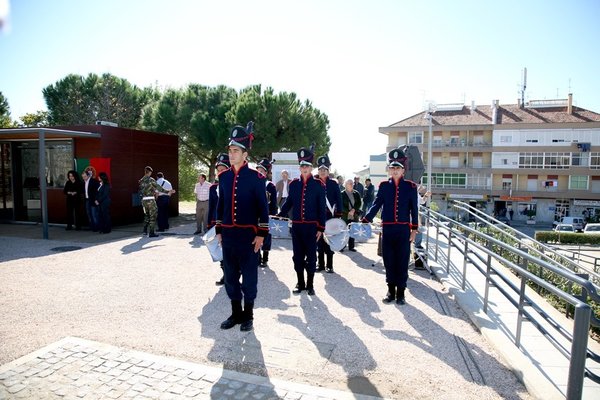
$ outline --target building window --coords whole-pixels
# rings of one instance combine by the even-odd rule
[[[574,166],[581,166],[585,167],[589,166],[589,162],[590,158],[589,157],[589,153],[572,153],[571,160],[571,165]]]
[[[588,177],[586,176],[570,176],[569,179],[569,189],[572,190],[587,190],[588,188]]]
[[[590,153],[590,168],[593,169],[600,169],[600,152],[594,152]]]
[[[559,152],[553,153],[544,153],[544,168],[551,169],[562,169],[569,168],[570,164],[570,153],[565,153]]]
[[[538,152],[529,152],[525,153],[519,153],[519,168],[543,168],[544,162],[544,153]]]
[[[500,138],[500,142],[503,143],[511,143],[512,141],[512,136],[501,136]]]
[[[67,171],[74,169],[73,152],[73,148],[72,141],[62,141],[46,140],[45,144],[46,154],[45,158],[46,162],[46,184],[48,188],[63,188],[67,179]],[[36,180],[39,174],[38,161],[38,142],[28,142],[20,143],[22,162],[22,175],[26,178],[34,177]]]
[[[422,131],[420,132],[409,132],[409,144],[422,144],[423,142],[423,133]]]
[[[489,176],[483,175],[468,175],[467,178],[467,188],[474,189],[491,189],[491,179]]]

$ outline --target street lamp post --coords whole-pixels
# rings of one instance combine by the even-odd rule
[[[428,148],[427,161],[427,191],[431,193],[431,185],[432,177],[431,179],[432,169],[432,114],[434,111],[434,106],[430,103],[426,112],[425,117],[428,121],[428,129],[429,127],[428,136],[428,143],[427,150]]]

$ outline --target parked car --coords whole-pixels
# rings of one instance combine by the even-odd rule
[[[503,223],[509,226],[511,225],[510,220],[510,219],[505,216],[497,216],[499,217],[495,217],[495,219],[502,223]],[[492,222],[495,223],[495,221]]]
[[[600,234],[600,223],[588,223],[585,227],[583,231],[584,233],[593,234]]]
[[[572,224],[566,224],[560,223],[555,226],[554,231],[559,232],[569,232],[574,233],[575,231],[575,230]]]
[[[559,224],[571,224],[575,230],[576,231],[581,231],[584,229],[585,223],[584,219],[580,217],[564,217],[559,221],[555,221],[553,222],[553,226],[555,227]]]

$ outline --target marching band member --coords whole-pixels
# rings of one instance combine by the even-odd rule
[[[415,238],[418,231],[418,203],[417,184],[403,178],[404,166],[401,162],[405,154],[399,149],[394,149],[388,153],[388,168],[391,178],[381,183],[374,203],[363,219],[364,222],[371,222],[378,211],[382,208],[382,244],[383,260],[386,272],[386,280],[388,288],[388,292],[383,302],[387,304],[392,303],[395,299],[397,304],[405,304],[405,292],[408,276],[408,269],[410,254],[410,244]]]
[[[240,331],[249,331],[253,329],[253,314],[254,302],[257,295],[258,261],[258,253],[268,232],[268,209],[265,177],[256,170],[249,168],[247,158],[253,140],[252,123],[249,122],[247,129],[237,125],[231,130],[228,152],[231,168],[219,174],[219,198],[217,208],[216,228],[217,238],[222,243],[226,291],[231,301],[232,313],[221,325],[221,329],[229,329],[240,323]],[[244,300],[244,308],[242,311],[242,300]]]
[[[314,178],[312,174],[312,164],[314,156],[312,145],[310,149],[302,148],[297,152],[301,176],[290,183],[288,197],[282,206],[279,214],[280,218],[287,216],[289,211],[292,210],[292,229],[293,261],[298,280],[297,288],[293,290],[293,294],[299,294],[305,289],[310,296],[315,294],[313,282],[316,268],[316,251],[317,243],[321,237],[324,230],[326,210],[325,191],[322,182]],[[307,280],[304,279],[304,272],[305,268],[307,272]]]

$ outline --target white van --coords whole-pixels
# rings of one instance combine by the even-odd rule
[[[553,223],[553,227],[554,227],[560,223],[561,224],[568,224],[572,225],[575,231],[582,231],[584,227],[585,223],[583,218],[579,217],[564,217],[559,221],[554,221]]]

